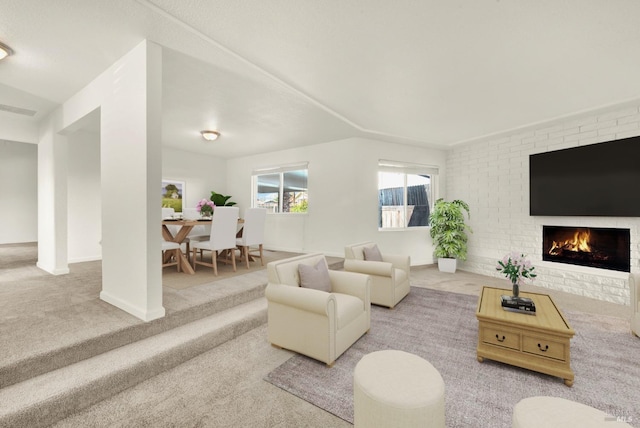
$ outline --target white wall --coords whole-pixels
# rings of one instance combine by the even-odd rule
[[[40,125],[38,158],[39,224],[38,266],[52,273],[61,273],[60,265],[67,265],[68,223],[68,138],[80,120],[100,108],[100,181],[102,232],[102,299],[146,321],[164,316],[165,312],[162,302],[161,261],[159,254],[161,243],[159,205],[161,174],[162,51],[160,46],[144,40],[51,114]]]
[[[0,183],[4,183],[2,208],[0,212],[0,244],[30,242],[34,242],[38,240],[37,226],[37,211],[38,207],[37,184],[37,155],[38,127],[32,118],[8,112],[0,112]]]
[[[12,243],[37,242],[37,145],[5,140],[0,140],[0,183],[3,183],[2,209],[0,209],[0,244]]]
[[[530,256],[538,274],[535,285],[618,303],[629,304],[628,274],[604,270],[542,261],[542,225],[631,228],[631,272],[640,272],[640,218],[594,217],[529,217],[529,155],[549,151],[640,135],[640,102],[603,113],[586,115],[531,128],[520,132],[454,147],[447,159],[447,199],[462,199],[471,206],[471,225],[475,233],[470,235],[468,260],[460,268],[464,270],[491,276],[499,276],[495,269],[498,260],[511,251],[522,251]]]
[[[101,246],[99,242],[102,238],[101,208],[100,157],[100,139],[98,134],[80,131],[69,136],[68,147],[68,203],[69,207],[68,218],[68,251],[69,263],[101,259]],[[198,200],[209,197],[212,189],[223,193],[226,189],[226,161],[214,157],[171,149],[162,149],[162,177],[185,181],[186,206],[195,207]],[[159,182],[157,198],[161,198]],[[158,213],[160,210],[160,202],[158,202]],[[126,211],[128,207],[120,207]]]
[[[36,122],[30,117],[8,112],[0,112],[0,140],[1,140],[38,144],[38,127]]]
[[[58,132],[63,121],[64,115],[61,109],[57,109],[40,122],[38,134],[38,243],[38,258],[37,265],[40,269],[55,275],[60,275],[69,273],[67,254],[67,154],[67,137]]]
[[[178,150],[166,148],[162,150],[162,178],[183,181],[185,182],[185,193],[186,200],[182,200],[185,207],[195,208],[198,201],[204,198],[209,198],[212,190],[222,194],[226,192],[227,169],[225,160],[201,154],[197,154]],[[235,201],[235,198],[230,199]],[[158,194],[160,197],[160,190]]]
[[[253,169],[309,161],[308,172],[309,214],[274,214],[267,217],[265,247],[272,249],[299,252],[322,252],[328,255],[344,256],[344,245],[369,240],[377,242],[383,252],[410,254],[414,265],[433,263],[432,246],[427,227],[403,231],[378,231],[378,212],[377,170],[379,158],[439,166],[443,176],[446,152],[359,138],[343,140],[288,150],[229,160],[227,164],[227,188],[242,211],[251,205],[251,175]]]
[[[68,219],[68,243],[69,263],[100,259],[102,230],[101,216],[100,151],[99,135],[81,131],[69,136],[69,153],[68,202],[69,206]],[[209,156],[170,149],[162,149],[162,177],[185,181],[186,206],[194,207],[201,198],[209,198],[211,190],[224,191],[226,187],[226,161]],[[161,197],[158,183],[158,200]],[[160,202],[158,202],[158,213],[160,210]],[[120,207],[126,211],[128,207]]]
[[[102,235],[101,212],[100,163],[100,146],[99,135],[84,131],[79,131],[68,136],[68,259],[70,263],[101,259],[101,247],[99,243]],[[10,141],[0,141],[0,181],[11,184],[5,191],[7,203],[0,212],[0,222],[6,226],[0,228],[0,244],[30,242],[37,242],[37,145]],[[215,157],[164,148],[162,164],[163,177],[186,181],[186,205],[194,208],[199,199],[209,197],[212,190],[226,193],[226,161]]]
[[[161,172],[162,55],[161,46],[145,40],[116,62],[82,92],[90,93],[96,88],[103,90],[100,106],[100,139],[102,218],[102,288],[100,298],[146,321],[159,318],[165,315],[162,299],[161,234],[161,217],[158,212]],[[100,84],[107,81],[106,88]]]
[[[102,205],[101,194],[100,155],[100,139],[99,134],[80,131],[68,136],[68,172],[67,183],[68,225],[67,229],[68,237],[68,263],[102,259],[102,248],[100,242],[102,238],[102,230],[101,209]]]

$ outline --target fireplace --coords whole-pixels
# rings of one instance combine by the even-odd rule
[[[630,272],[630,229],[610,228],[570,227],[558,226],[543,226],[543,238],[542,259],[546,261],[578,265],[625,272]]]

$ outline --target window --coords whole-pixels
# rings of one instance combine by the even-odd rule
[[[267,208],[269,213],[306,213],[308,208],[308,191],[307,187],[308,173],[307,163],[279,167],[267,168],[254,171],[252,179],[253,187],[253,198],[252,207],[258,207]]]
[[[433,206],[435,183],[437,179],[438,168],[429,166],[380,160],[378,176],[378,225],[380,229],[399,229],[428,226],[430,212]]]

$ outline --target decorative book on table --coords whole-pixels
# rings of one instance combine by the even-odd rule
[[[505,295],[501,295],[501,306],[506,310],[512,310],[517,312],[534,313],[536,312],[535,303],[530,298],[522,297],[517,297]]]

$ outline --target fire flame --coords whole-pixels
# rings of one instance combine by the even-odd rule
[[[553,241],[553,242],[549,251],[549,255],[558,255],[561,251],[588,252],[590,253],[592,251],[589,243],[590,232],[587,230],[580,230],[575,232],[573,239],[562,241]]]

